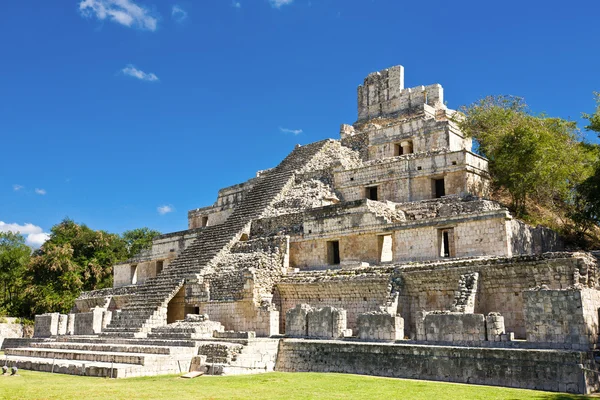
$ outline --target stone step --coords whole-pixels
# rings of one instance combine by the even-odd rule
[[[10,356],[68,360],[111,363],[111,362],[124,364],[141,365],[157,361],[157,355],[144,354],[140,353],[114,352],[102,351],[104,352],[81,350],[71,350],[44,348],[22,347],[24,348],[6,349],[5,354]]]
[[[148,354],[167,355],[181,353],[189,353],[190,351],[189,347],[176,347],[156,346],[129,344],[97,343],[75,342],[39,342],[37,343],[31,343],[29,347],[32,348],[45,349],[78,350],[101,352],[133,353]]]
[[[5,365],[10,368],[14,366],[20,369],[44,372],[51,372],[65,374],[87,376],[119,378],[132,375],[136,370],[140,369],[138,365],[111,363],[95,362],[78,362],[70,360],[50,360],[46,358],[24,357],[7,356]]]
[[[123,378],[147,376],[153,376],[165,374],[179,374],[189,371],[190,361],[186,360],[177,360],[164,357],[163,362],[147,366],[131,364],[67,360],[17,356],[6,356],[6,364],[9,368],[15,366],[20,369],[44,372],[51,372],[65,374],[87,376],[117,378]]]
[[[72,336],[68,337],[59,337],[55,340],[58,342],[81,343],[113,344],[119,344],[135,346],[158,346],[181,347],[195,347],[196,345],[195,341],[189,340],[150,339],[142,338],[129,339],[101,337],[84,337]]]

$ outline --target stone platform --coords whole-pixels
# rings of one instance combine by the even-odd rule
[[[557,350],[463,347],[390,343],[372,343],[326,340],[285,339],[281,344],[276,367],[276,371],[293,372],[330,372],[345,373],[487,385],[586,394],[598,391],[597,365],[591,352]]]

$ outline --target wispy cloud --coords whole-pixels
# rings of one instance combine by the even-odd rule
[[[241,3],[238,1],[233,1],[232,5],[235,9],[236,8],[240,9],[241,7]]]
[[[153,73],[147,73],[134,67],[134,66],[131,64],[121,70],[122,73],[128,76],[130,76],[136,78],[140,80],[154,82],[154,81],[158,81],[160,79]]]
[[[36,188],[35,191],[36,194],[41,195],[46,195],[47,193],[45,189]]]
[[[298,135],[304,132],[303,131],[302,129],[291,129],[279,127],[280,131],[284,133],[290,133],[296,135]]]
[[[174,211],[174,207],[171,205],[164,205],[157,207],[157,210],[160,215],[166,215],[164,214],[170,213]]]
[[[19,191],[25,187],[23,186],[18,184],[14,184],[13,186],[13,190],[15,191]]]
[[[26,244],[31,247],[36,248],[40,247],[43,243],[49,239],[49,234],[43,231],[41,227],[28,223],[21,225],[14,223],[6,223],[0,220],[0,232],[7,232],[20,233],[26,237]]]
[[[285,5],[289,5],[293,3],[293,0],[269,0],[269,2],[273,8],[281,8],[281,6]]]
[[[125,26],[136,28],[143,30],[156,31],[158,20],[146,7],[137,4],[132,0],[81,0],[79,3],[79,9],[81,14],[86,17],[95,17],[99,20],[103,20],[107,19]]]
[[[185,10],[178,5],[174,5],[172,8],[171,16],[176,22],[180,23],[184,21],[187,18],[188,14]]]

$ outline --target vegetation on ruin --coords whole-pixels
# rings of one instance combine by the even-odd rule
[[[174,376],[166,376],[115,380],[33,372],[29,371],[20,371],[18,377],[0,377],[0,399],[36,399],[45,398],[80,399],[83,393],[86,399],[128,399],[132,398],[159,399],[173,398],[182,399],[392,399],[441,399],[450,400],[457,399],[516,400],[521,399],[554,400],[586,399],[590,397],[517,389],[426,381],[406,380],[344,374],[324,373],[273,373],[253,375],[222,377],[203,377],[187,380]]]
[[[0,315],[4,314],[29,319],[35,315],[51,311],[65,313],[69,312],[79,294],[83,291],[112,287],[112,266],[127,259],[141,250],[151,246],[152,238],[161,233],[147,228],[143,228],[127,231],[120,235],[92,229],[83,224],[78,224],[69,219],[65,219],[58,224],[52,227],[50,237],[40,248],[32,252],[21,235],[8,232],[0,232],[0,284],[2,288],[0,299]]]
[[[508,205],[515,216],[533,224],[543,224],[558,231],[567,238],[568,244],[584,247],[596,246],[600,241],[600,193],[600,146],[584,142],[575,122],[553,117],[533,114],[521,98],[510,96],[490,96],[461,109],[464,119],[457,121],[465,134],[475,139],[477,152],[489,159],[489,168],[492,181],[493,199]],[[600,129],[600,102],[595,113],[590,115],[583,114],[591,123],[585,129],[596,130]]]

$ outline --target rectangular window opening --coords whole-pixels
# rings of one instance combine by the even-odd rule
[[[158,275],[162,272],[164,264],[164,263],[161,259],[160,261],[156,261],[156,275]]]
[[[393,259],[393,238],[391,234],[387,235],[381,235],[378,237],[379,257],[379,261],[383,263],[384,262],[391,262]]]
[[[373,186],[371,187],[367,187],[365,188],[366,192],[366,198],[368,199],[377,201],[378,199],[378,188],[377,186]]]
[[[208,216],[202,216],[201,219],[201,227],[206,227],[208,223]]]
[[[331,241],[327,242],[327,256],[328,264],[333,265],[340,264],[340,260],[339,241]]]

